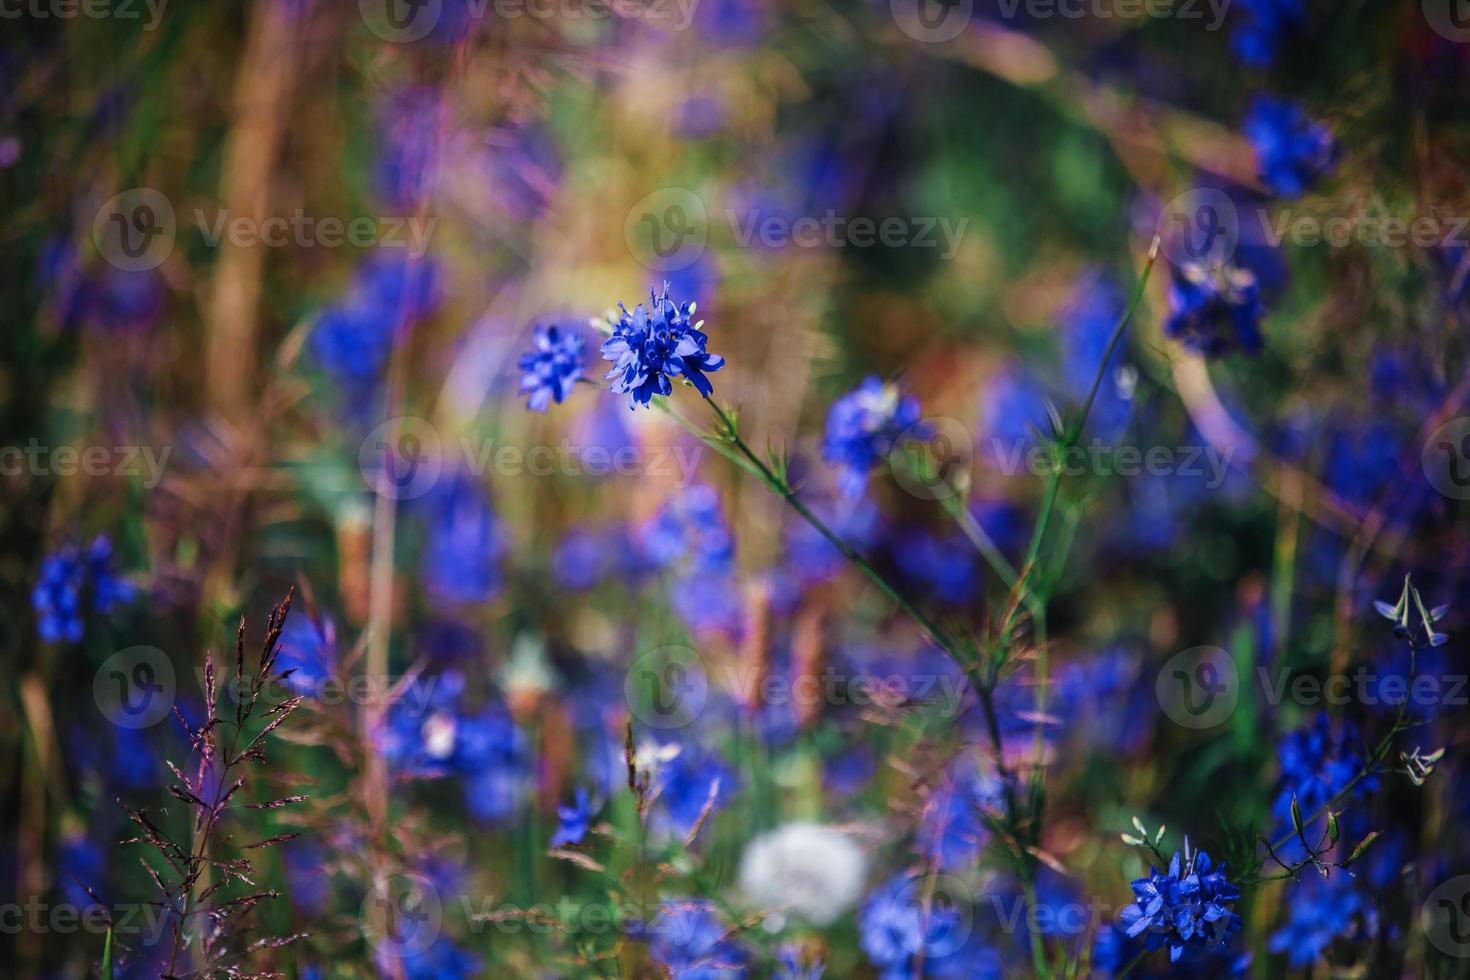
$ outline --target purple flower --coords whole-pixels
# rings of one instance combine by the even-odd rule
[[[529,395],[527,407],[534,411],[545,412],[549,402],[554,401],[559,404],[567,398],[576,382],[582,377],[582,359],[584,339],[580,334],[564,331],[554,325],[547,327],[537,327],[535,331],[536,349],[523,355],[519,361],[521,393]]]
[[[601,346],[603,358],[615,363],[606,376],[614,392],[629,394],[629,408],[648,405],[653,395],[669,395],[673,389],[669,378],[683,377],[708,399],[713,386],[704,375],[719,370],[724,364],[724,357],[706,352],[707,337],[699,328],[703,323],[690,323],[697,306],[693,302],[677,306],[670,298],[666,284],[661,294],[651,292],[647,309],[640,303],[631,313],[620,303],[621,314],[615,322],[612,335]]]
[[[917,399],[902,392],[897,384],[883,382],[875,376],[869,376],[855,389],[835,401],[830,408],[826,422],[823,445],[823,457],[838,467],[839,487],[849,496],[858,496],[863,492],[870,471],[889,455],[902,435],[920,422],[920,406]]]

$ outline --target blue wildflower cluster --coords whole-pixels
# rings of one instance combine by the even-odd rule
[[[576,382],[582,377],[582,362],[584,338],[579,334],[552,325],[537,327],[535,331],[535,349],[521,357],[519,364],[521,393],[529,395],[527,407],[534,411],[545,412],[550,402],[562,403],[569,395]]]
[[[870,376],[857,388],[834,401],[828,413],[823,442],[823,458],[838,467],[838,484],[850,497],[862,493],[871,470],[885,460],[895,447],[900,437],[920,423],[921,409],[917,399],[903,393],[896,384]]]
[[[1151,866],[1149,876],[1132,882],[1135,902],[1122,910],[1120,921],[1130,939],[1144,935],[1148,950],[1168,947],[1171,961],[1178,961],[1187,948],[1211,949],[1220,947],[1241,927],[1241,918],[1233,909],[1241,893],[1226,877],[1223,864],[1215,866],[1204,851],[1191,852],[1187,840],[1183,857],[1176,851],[1165,872]]]
[[[117,575],[113,568],[111,539],[99,534],[85,550],[69,544],[50,554],[43,560],[31,598],[40,637],[46,643],[79,643],[84,633],[83,615],[89,604],[92,611],[103,614],[130,600],[134,593],[133,586]]]
[[[620,303],[620,313],[613,322],[611,335],[601,346],[603,358],[615,364],[605,377],[613,382],[611,391],[628,395],[629,407],[648,406],[653,396],[671,394],[671,378],[683,378],[707,399],[714,389],[704,374],[718,371],[724,364],[724,357],[707,352],[708,338],[691,319],[697,309],[694,303],[677,304],[671,299],[667,284],[661,293],[651,292],[647,307],[639,303],[631,313]]]

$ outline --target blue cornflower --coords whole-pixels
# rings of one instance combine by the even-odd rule
[[[843,492],[852,497],[862,493],[870,471],[889,455],[904,432],[919,423],[921,410],[918,400],[912,396],[903,394],[897,384],[884,382],[870,375],[855,389],[836,400],[831,406],[826,422],[823,445],[823,458],[839,467],[838,482]]]
[[[590,828],[592,820],[598,808],[589,799],[587,791],[581,787],[575,789],[575,799],[572,805],[558,805],[558,816],[559,824],[550,841],[551,848],[559,848],[571,844],[579,844],[584,840]]]
[[[1238,348],[1248,352],[1258,351],[1262,343],[1259,327],[1262,311],[1257,281],[1253,273],[1243,268],[1227,266],[1212,270],[1193,264],[1173,268],[1168,290],[1169,312],[1164,325],[1167,334],[1188,348],[1206,357],[1220,356]]]
[[[1334,874],[1326,879],[1312,877],[1299,888],[1293,891],[1287,923],[1270,937],[1268,948],[1273,953],[1287,953],[1290,966],[1294,969],[1304,968],[1315,962],[1337,937],[1351,931],[1361,913],[1366,913],[1364,897],[1353,878],[1346,874]]]
[[[652,958],[666,968],[671,980],[738,980],[746,976],[747,955],[743,949],[728,937],[729,930],[720,922],[712,903],[700,900],[671,900],[663,903],[655,919],[644,928],[651,938],[649,947]]]
[[[1261,179],[1272,192],[1287,198],[1298,198],[1334,165],[1336,142],[1327,127],[1308,118],[1299,106],[1287,101],[1261,95],[1254,103],[1244,124],[1244,133],[1254,147]]]
[[[661,293],[651,293],[647,309],[640,303],[631,313],[620,303],[621,314],[614,322],[612,335],[600,346],[604,358],[615,363],[606,376],[614,392],[628,394],[630,408],[648,404],[654,395],[668,395],[672,390],[670,377],[683,377],[708,399],[713,386],[704,375],[719,370],[724,364],[724,357],[706,352],[707,337],[699,328],[704,322],[690,323],[697,304],[677,305],[669,298],[667,283]]]
[[[1146,934],[1147,949],[1169,948],[1171,962],[1177,962],[1187,948],[1206,949],[1219,948],[1241,925],[1240,916],[1232,910],[1240,891],[1226,879],[1223,863],[1216,868],[1204,851],[1191,852],[1187,839],[1183,859],[1176,851],[1166,873],[1151,867],[1149,876],[1132,882],[1135,901],[1121,911],[1120,921],[1131,939]]]
[[[88,593],[93,611],[104,614],[134,595],[133,585],[118,577],[113,567],[111,540],[105,535],[98,535],[84,552],[71,544],[65,545],[43,559],[36,583],[32,591],[32,605],[37,614],[38,631],[44,643],[79,642],[83,634],[83,593]]]
[[[537,327],[535,331],[535,350],[524,354],[519,361],[521,393],[529,395],[527,407],[534,411],[545,412],[550,401],[560,404],[569,396],[574,385],[582,376],[582,358],[585,340],[579,333],[565,332],[553,325],[548,327]]]

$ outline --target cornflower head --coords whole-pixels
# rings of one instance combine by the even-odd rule
[[[614,393],[627,394],[630,409],[649,405],[653,396],[671,394],[673,378],[682,378],[708,399],[714,387],[704,375],[718,370],[725,364],[724,357],[707,352],[708,337],[701,330],[704,321],[692,322],[696,303],[676,304],[669,296],[668,283],[659,294],[651,291],[647,307],[639,303],[631,312],[623,304],[619,305],[620,313],[610,318],[611,336],[600,346],[603,358],[615,364],[606,376]]]
[[[1258,351],[1263,343],[1258,326],[1263,312],[1256,276],[1249,269],[1228,265],[1212,270],[1198,264],[1187,264],[1173,270],[1168,289],[1169,311],[1164,326],[1166,333],[1189,349],[1206,357],[1218,357],[1238,349],[1248,352]]]
[[[518,363],[521,372],[520,393],[528,395],[527,407],[531,410],[544,413],[552,400],[559,404],[569,396],[574,385],[582,376],[582,359],[585,339],[579,334],[563,330],[555,325],[537,327],[535,331],[535,348],[521,357]]]
[[[1204,851],[1191,851],[1187,838],[1183,854],[1176,851],[1165,872],[1151,866],[1149,875],[1131,883],[1136,901],[1122,910],[1120,921],[1130,939],[1143,935],[1149,951],[1168,946],[1171,962],[1177,962],[1187,949],[1219,949],[1241,925],[1240,916],[1232,910],[1241,893],[1225,876],[1224,864],[1214,865]]]

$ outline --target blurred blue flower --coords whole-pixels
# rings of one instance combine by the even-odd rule
[[[470,980],[481,975],[482,963],[474,954],[461,949],[448,937],[440,936],[426,949],[411,955],[393,957],[393,962],[402,973],[404,980]],[[395,971],[391,971],[385,963],[383,975],[394,975]]]
[[[558,825],[550,840],[550,848],[560,848],[572,844],[579,844],[584,840],[589,830],[597,809],[590,800],[587,791],[582,787],[576,787],[574,795],[574,802],[570,805],[558,805]]]
[[[1336,872],[1326,879],[1311,875],[1298,887],[1294,888],[1289,902],[1287,923],[1270,937],[1268,948],[1273,953],[1287,953],[1290,968],[1299,969],[1309,966],[1322,956],[1335,938],[1352,930],[1360,914],[1367,911],[1364,897],[1356,881],[1348,873]]]
[[[1254,147],[1261,179],[1273,193],[1289,198],[1299,197],[1333,167],[1336,151],[1335,141],[1327,127],[1308,118],[1300,107],[1287,101],[1261,95],[1254,102],[1243,127],[1246,136]]]
[[[981,456],[1010,476],[1019,475],[1016,468],[1025,464],[1024,457],[1018,455],[1034,444],[1036,433],[1049,434],[1053,426],[1043,386],[1028,370],[1017,364],[1011,364],[995,374],[982,391],[980,431],[992,444],[982,448]]]
[[[283,682],[296,694],[309,697],[319,696],[323,683],[333,676],[336,658],[334,626],[330,621],[319,622],[302,611],[288,617],[280,638],[276,669],[278,673],[293,671]]]
[[[735,773],[714,753],[704,751],[689,741],[675,746],[661,746],[662,755],[673,755],[656,763],[652,775],[652,792],[656,800],[650,823],[659,831],[678,838],[686,838],[708,806],[711,815],[724,807],[734,794],[738,786]]]
[[[1346,788],[1362,768],[1363,759],[1356,747],[1360,740],[1356,727],[1347,721],[1340,722],[1336,730],[1329,714],[1324,711],[1317,713],[1310,724],[1288,734],[1282,739],[1279,750],[1280,778],[1272,812],[1282,833],[1291,830],[1291,802],[1295,797],[1304,819],[1308,819]],[[1357,783],[1355,793],[1371,792],[1376,787],[1378,777],[1369,775]]]
[[[309,341],[317,363],[343,385],[358,385],[376,380],[386,362],[401,327],[430,315],[439,303],[439,269],[432,259],[412,259],[396,252],[379,252],[370,257],[358,270],[346,296],[320,312]]]
[[[630,408],[648,404],[654,395],[669,395],[673,389],[669,378],[683,377],[708,399],[713,386],[704,375],[719,370],[724,364],[724,357],[706,352],[707,337],[690,319],[697,309],[694,303],[675,305],[666,285],[662,293],[651,292],[647,309],[640,303],[631,313],[620,303],[621,314],[614,323],[612,335],[603,343],[601,349],[604,359],[615,362],[605,378],[613,381],[612,392],[627,394]]]
[[[1116,327],[1126,309],[1126,297],[1115,283],[1100,272],[1093,271],[1081,276],[1073,289],[1072,297],[1062,313],[1061,330],[1061,354],[1062,376],[1069,399],[1080,406],[1090,389]],[[1109,359],[1088,420],[1089,427],[1106,439],[1116,438],[1126,424],[1132,409],[1132,392],[1122,373],[1127,359],[1121,341]]]
[[[570,394],[575,384],[582,376],[582,359],[584,340],[580,333],[570,332],[553,325],[548,327],[538,326],[535,331],[535,350],[524,354],[519,361],[521,393],[530,395],[526,406],[533,411],[545,412],[550,402],[562,403]]]
[[[914,975],[914,958],[921,950],[924,954],[923,972],[925,976],[940,976],[945,966],[982,967],[983,963],[945,963],[951,956],[965,948],[969,919],[950,903],[933,902],[928,907],[917,887],[921,881],[902,872],[871,891],[859,912],[860,945],[883,980],[906,980]],[[992,970],[980,969],[969,975],[977,977],[999,976],[997,963]]]
[[[727,936],[728,929],[720,922],[712,903],[707,901],[670,899],[664,902],[654,920],[644,928],[650,939],[649,948],[652,958],[665,967],[671,980],[738,980],[746,976],[747,953]]]
[[[489,705],[477,714],[459,718],[454,764],[464,777],[464,799],[471,815],[486,823],[499,823],[513,817],[530,792],[534,776],[535,757],[529,741],[505,709],[498,705]]]
[[[1131,939],[1143,935],[1150,951],[1168,946],[1171,962],[1177,962],[1187,947],[1206,949],[1221,947],[1241,925],[1240,916],[1232,910],[1240,895],[1239,890],[1226,878],[1223,864],[1214,866],[1206,853],[1200,850],[1191,854],[1186,840],[1184,858],[1176,851],[1166,872],[1151,867],[1149,876],[1132,882],[1135,902],[1121,910],[1120,921]]]
[[[691,487],[665,500],[656,515],[637,529],[637,541],[642,557],[654,567],[667,568],[683,562],[695,573],[729,570],[734,558],[734,539],[722,513],[718,491],[707,485],[700,484]]]
[[[1236,0],[1236,8],[1240,13],[1231,38],[1232,49],[1241,62],[1252,68],[1267,68],[1273,63],[1288,32],[1300,28],[1304,18],[1303,0]]]
[[[968,541],[958,536],[943,538],[921,530],[899,534],[893,545],[893,556],[900,570],[919,584],[919,595],[947,605],[965,606],[974,600],[982,583],[978,554]]]
[[[773,980],[821,980],[825,972],[825,962],[819,957],[808,959],[800,948],[793,944],[785,944],[777,952],[777,960]]]
[[[486,602],[499,593],[502,583],[499,564],[505,549],[500,523],[482,488],[467,476],[459,475],[439,484],[423,501],[430,510],[427,517],[427,536],[421,567],[426,592],[437,602],[453,605],[466,605]]]
[[[905,432],[919,424],[921,409],[917,399],[902,392],[897,383],[886,383],[870,375],[855,389],[834,401],[827,416],[823,444],[823,458],[838,467],[838,485],[848,496],[857,496],[864,490],[870,471],[887,457]],[[922,429],[914,429],[914,436],[924,435]]]
[[[991,836],[984,817],[995,813],[1002,807],[1002,790],[997,778],[970,765],[962,764],[933,789],[925,803],[917,837],[917,845],[926,862],[946,871],[957,871],[971,867]]]
[[[103,615],[116,606],[127,602],[135,595],[133,586],[118,576],[113,569],[111,540],[107,535],[98,535],[84,551],[71,544],[64,545],[43,559],[31,596],[33,608],[37,614],[38,633],[45,643],[79,642],[83,635],[84,595],[90,599],[92,610]]]
[[[1220,356],[1237,349],[1252,352],[1258,351],[1262,343],[1258,325],[1263,312],[1255,276],[1246,269],[1228,266],[1212,271],[1196,264],[1172,268],[1168,290],[1169,310],[1164,325],[1166,333],[1189,349],[1206,357]]]
[[[67,903],[80,910],[95,904],[87,889],[103,898],[107,861],[102,848],[80,831],[65,833],[58,843],[55,883],[62,893]]]

